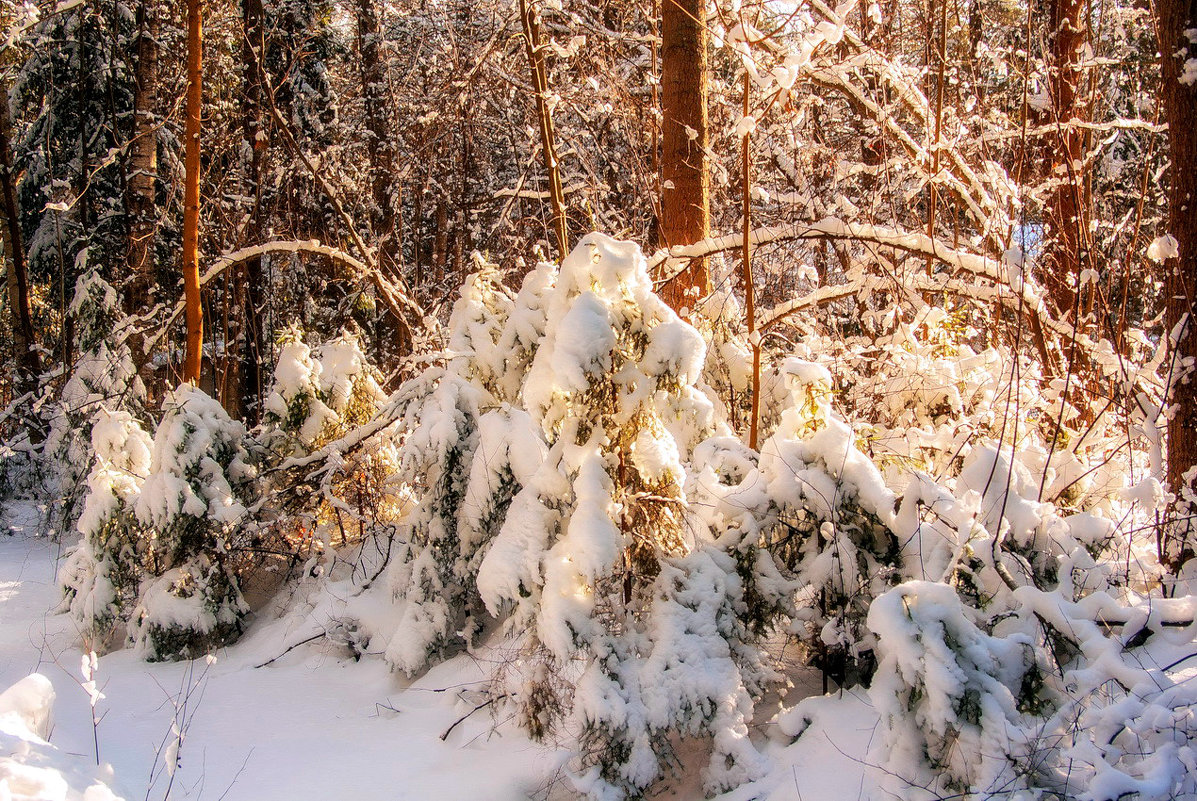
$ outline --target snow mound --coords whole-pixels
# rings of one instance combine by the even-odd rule
[[[111,773],[110,769],[96,769],[82,757],[62,752],[47,742],[52,726],[52,710],[56,694],[49,679],[35,672],[0,693],[0,797],[6,801],[121,801],[105,782],[110,776],[99,777],[98,773]]]

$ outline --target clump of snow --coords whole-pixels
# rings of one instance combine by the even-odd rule
[[[1154,261],[1161,263],[1170,258],[1179,258],[1179,244],[1175,237],[1170,234],[1165,234],[1157,237],[1150,243],[1146,252],[1148,257]]]
[[[61,751],[47,742],[50,732],[55,693],[51,681],[41,674],[35,672],[0,693],[0,796],[7,801],[122,801],[101,778],[99,770],[82,756]]]
[[[6,729],[14,726],[23,728],[43,740],[48,739],[52,725],[52,716],[55,693],[51,682],[43,675],[34,673],[13,685],[0,694],[0,721],[4,721]]]

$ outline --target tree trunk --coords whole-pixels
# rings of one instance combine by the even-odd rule
[[[138,32],[134,95],[134,127],[129,156],[129,174],[126,189],[126,206],[129,217],[129,231],[127,247],[128,276],[124,294],[126,314],[144,313],[149,306],[150,290],[154,283],[157,218],[156,190],[158,161],[155,113],[157,95],[159,46],[158,41],[160,11],[157,0],[143,0],[136,9]],[[146,356],[135,347],[134,361],[140,367]]]
[[[1166,526],[1161,548],[1161,559],[1174,571],[1194,555],[1197,526],[1191,517],[1197,513],[1197,378],[1184,363],[1197,358],[1197,326],[1192,318],[1197,287],[1197,84],[1179,82],[1185,54],[1192,58],[1197,47],[1190,43],[1185,31],[1197,27],[1197,0],[1157,0],[1155,6],[1162,78],[1161,100],[1169,131],[1170,165],[1169,205],[1169,233],[1177,240],[1179,256],[1164,261],[1166,298],[1165,325],[1169,340],[1172,414],[1168,428],[1168,485],[1179,497],[1170,523]]]
[[[691,244],[708,237],[710,222],[710,180],[708,166],[708,117],[707,94],[708,66],[708,36],[705,24],[706,0],[662,0],[661,19],[662,58],[662,164],[661,234],[665,244],[670,247]],[[682,272],[664,287],[664,298],[676,311],[693,309],[699,299],[710,293],[710,281],[706,258],[693,259]]]
[[[28,274],[17,201],[11,142],[11,118],[7,86],[0,82],[0,196],[5,222],[3,229],[3,241],[8,273],[9,301],[13,332],[13,348],[18,368],[14,383],[15,392],[20,395],[35,389],[41,370],[41,362],[32,321]]]
[[[261,177],[264,157],[268,144],[262,107],[263,76],[260,58],[265,51],[262,0],[242,0],[244,36],[242,51],[243,67],[243,136],[248,159],[245,168],[246,195],[252,199],[247,228],[247,244],[254,245],[262,243],[262,194]],[[240,403],[243,415],[252,426],[260,420],[260,401],[263,390],[263,359],[264,355],[262,322],[264,282],[261,256],[246,260],[242,301],[242,353],[240,383]]]
[[[433,244],[433,264],[435,281],[439,284],[444,280],[447,271],[448,253],[448,210],[447,201],[442,197],[438,197],[435,210],[435,230]],[[438,194],[443,190],[437,188]]]
[[[201,0],[187,0],[188,37],[187,42],[187,83],[185,137],[185,177],[183,243],[183,271],[185,298],[186,346],[183,380],[198,385],[202,364],[203,322],[199,280],[198,230],[199,215],[200,143],[202,86],[202,37]]]
[[[396,228],[397,202],[395,180],[395,150],[392,139],[390,105],[387,101],[388,82],[385,74],[386,60],[382,51],[377,10],[375,0],[357,0],[356,10],[357,38],[368,142],[369,172],[372,197],[374,207],[372,225],[377,241],[381,268],[386,275],[396,277],[402,260]]]
[[[568,254],[568,227],[565,211],[565,203],[559,167],[555,150],[555,136],[551,112],[547,104],[548,86],[547,71],[544,59],[545,42],[540,29],[539,16],[534,8],[530,8],[527,0],[519,0],[519,9],[524,32],[525,52],[530,65],[540,129],[543,158],[548,179],[554,231],[561,260]]]
[[[1054,133],[1049,135],[1052,146],[1047,179],[1050,183],[1044,266],[1041,277],[1056,315],[1062,317],[1072,313],[1077,302],[1075,284],[1083,267],[1081,263],[1088,238],[1088,212],[1085,201],[1086,175],[1079,167],[1084,154],[1084,133],[1069,123],[1085,118],[1078,90],[1080,85],[1082,52],[1088,37],[1088,25],[1085,18],[1086,4],[1081,0],[1051,0],[1051,42],[1052,70],[1050,79]]]

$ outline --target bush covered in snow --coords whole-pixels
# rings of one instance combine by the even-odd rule
[[[134,415],[142,414],[145,398],[145,388],[133,365],[132,355],[126,341],[127,333],[116,290],[93,269],[84,269],[78,278],[70,308],[76,320],[76,342],[80,355],[61,391],[41,407],[41,415],[47,421],[48,433],[42,449],[43,494],[52,510],[48,522],[54,530],[72,530],[82,512],[88,473],[93,461],[92,428],[98,417],[110,411],[125,411]]]
[[[147,659],[194,658],[236,637],[241,631],[241,617],[247,611],[234,575],[225,564],[230,535],[245,515],[243,488],[253,476],[244,445],[245,427],[229,418],[221,405],[193,386],[183,385],[165,399],[163,417],[156,430],[149,472],[136,501],[136,518],[149,529],[148,564],[152,575],[131,620],[130,638]]]
[[[102,647],[118,623],[127,621],[129,638],[148,660],[193,658],[237,637],[246,608],[235,577],[226,564],[229,537],[245,515],[244,490],[253,474],[243,444],[244,426],[230,419],[221,406],[198,389],[185,384],[165,399],[163,417],[152,440],[126,412],[100,413],[92,432],[95,461],[88,480],[88,492],[77,528],[83,536],[59,573],[71,612],[94,645]]]
[[[206,394],[185,385],[168,397],[152,438],[130,412],[97,405],[91,412],[91,467],[78,528],[84,537],[61,571],[68,607],[89,640],[102,644],[127,621],[130,640],[150,660],[194,656],[237,637],[247,609],[240,587],[267,567],[301,578],[304,599],[339,593],[336,618],[311,622],[358,657],[371,652],[411,676],[461,651],[494,645],[507,655],[491,674],[490,700],[506,707],[534,738],[571,744],[575,785],[594,799],[640,798],[700,741],[706,749],[703,785],[711,794],[762,778],[770,768],[749,734],[758,699],[784,683],[774,649],[798,643],[797,653],[839,685],[866,684],[882,725],[875,756],[893,793],[907,797],[1164,797],[1190,789],[1194,754],[1191,694],[1171,678],[1174,665],[1146,665],[1141,644],[1191,640],[1193,605],[1161,565],[1151,523],[1164,504],[1154,409],[1142,399],[1128,418],[1098,414],[970,326],[968,312],[860,315],[857,335],[836,342],[814,330],[782,350],[765,349],[759,452],[735,436],[747,413],[744,338],[734,298],[699,329],[678,317],[657,295],[638,247],[593,233],[560,264],[538,263],[513,290],[498,269],[478,257],[443,330],[440,346],[388,399],[354,336],[309,344],[298,327],[285,332],[261,427],[249,433]],[[1123,456],[1127,435],[1150,446]]]
[[[82,536],[81,542],[70,554],[60,573],[70,612],[93,649],[103,650],[115,627],[128,618],[139,595],[148,548],[147,530],[135,514],[135,505],[150,471],[152,440],[127,412],[101,412],[92,428],[92,448],[96,456],[87,481],[88,491],[77,526]]]
[[[761,529],[753,520],[699,514],[687,500],[688,465],[709,437],[729,435],[698,383],[705,349],[702,337],[654,295],[643,257],[634,245],[592,234],[559,267],[543,263],[528,274],[519,293],[511,293],[485,263],[467,283],[449,321],[447,359],[398,390],[402,474],[418,497],[387,577],[397,602],[397,624],[385,637],[387,659],[407,673],[422,669],[431,659],[469,645],[496,619],[520,644],[525,668],[506,671],[503,687],[532,734],[547,737],[571,726],[580,729],[586,785],[596,797],[636,796],[660,776],[671,758],[671,735],[706,735],[713,742],[706,786],[725,789],[761,774],[763,762],[746,735],[753,697],[770,674],[752,642],[768,628],[749,592],[773,592],[784,583],[769,559],[754,548]]]

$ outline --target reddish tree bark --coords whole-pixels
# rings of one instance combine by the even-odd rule
[[[1089,209],[1086,200],[1086,171],[1080,168],[1084,153],[1084,132],[1069,123],[1086,118],[1080,95],[1082,51],[1088,39],[1088,25],[1085,18],[1086,4],[1081,0],[1051,0],[1051,42],[1052,70],[1050,84],[1055,131],[1050,137],[1052,145],[1047,177],[1051,184],[1048,197],[1048,229],[1043,271],[1041,277],[1057,317],[1071,314],[1077,302],[1075,286],[1083,267],[1082,260],[1088,238]]]
[[[242,16],[244,35],[242,47],[243,69],[242,130],[248,158],[245,168],[246,195],[252,199],[247,228],[248,244],[260,244],[262,240],[262,193],[261,178],[268,139],[263,110],[263,74],[260,59],[265,50],[262,0],[242,0]],[[241,299],[242,356],[239,379],[241,412],[252,425],[260,420],[260,401],[263,390],[263,366],[264,352],[261,316],[263,307],[264,277],[261,256],[245,261],[244,292]]]
[[[519,0],[519,8],[524,34],[525,50],[533,80],[544,162],[549,185],[549,191],[553,217],[553,227],[560,257],[564,259],[568,252],[568,231],[563,190],[555,148],[555,136],[551,112],[548,106],[548,84],[547,71],[544,59],[544,50],[547,44],[541,32],[539,17],[535,9],[529,6],[527,0]]]
[[[396,224],[398,204],[395,167],[396,153],[392,140],[390,106],[387,99],[386,61],[382,51],[377,9],[375,0],[357,0],[356,11],[357,39],[368,142],[370,184],[374,208],[372,224],[378,244],[380,266],[387,275],[396,277],[400,261],[399,239]]]
[[[662,61],[662,163],[661,235],[666,246],[688,245],[708,237],[710,224],[710,178],[708,164],[708,38],[705,0],[662,0],[661,17]],[[696,301],[710,293],[710,282],[707,259],[693,259],[680,274],[664,287],[664,298],[676,310],[693,309]]]
[[[200,0],[187,0],[188,37],[187,42],[187,85],[185,135],[185,174],[183,248],[183,271],[185,298],[186,348],[183,376],[185,381],[198,384],[202,365],[203,319],[200,290],[198,242],[201,114],[202,98],[202,21]]]
[[[1195,554],[1197,524],[1191,517],[1197,513],[1197,376],[1183,365],[1197,358],[1197,321],[1193,320],[1195,294],[1197,290],[1197,84],[1180,82],[1184,57],[1197,57],[1197,46],[1189,40],[1186,31],[1197,27],[1197,0],[1158,0],[1154,3],[1159,50],[1161,55],[1161,101],[1168,128],[1170,159],[1169,205],[1169,233],[1176,239],[1179,256],[1165,260],[1165,324],[1169,342],[1172,412],[1167,434],[1168,456],[1167,475],[1170,489],[1180,497],[1161,543],[1161,559],[1174,571]]]

